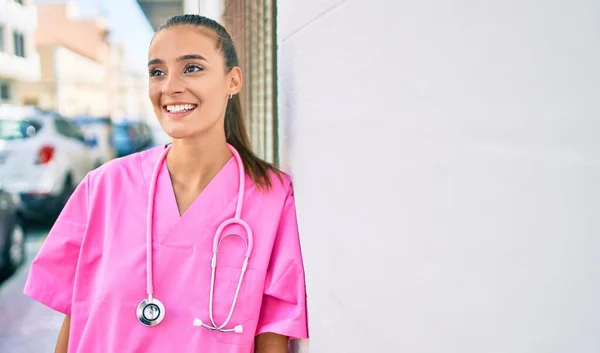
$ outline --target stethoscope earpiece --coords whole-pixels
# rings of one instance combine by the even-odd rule
[[[236,326],[232,329],[221,329],[217,327],[207,325],[203,323],[201,319],[197,318],[195,318],[193,322],[193,326],[199,327],[203,327],[208,329],[223,332],[228,332],[243,333],[243,327],[242,325],[238,325]]]

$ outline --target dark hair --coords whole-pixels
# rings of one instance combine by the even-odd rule
[[[259,158],[252,150],[242,111],[242,107],[239,95],[234,95],[228,102],[225,115],[224,128],[227,142],[233,146],[239,153],[246,172],[260,190],[269,189],[272,185],[271,179],[269,173],[274,172],[282,182],[280,171],[273,165]],[[239,65],[237,55],[232,38],[224,27],[217,22],[209,18],[203,16],[192,14],[185,14],[172,17],[159,27],[156,32],[176,26],[187,26],[204,28],[212,32],[216,35],[216,49],[221,51],[223,55],[226,68],[229,70]]]

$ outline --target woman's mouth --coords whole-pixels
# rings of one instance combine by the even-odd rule
[[[172,118],[181,118],[185,116],[196,108],[198,106],[195,104],[176,104],[174,105],[165,105],[163,108],[167,113],[168,116]]]

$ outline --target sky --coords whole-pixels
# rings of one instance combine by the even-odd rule
[[[146,73],[147,55],[148,46],[154,32],[152,28],[138,5],[136,0],[70,0],[76,2],[79,7],[82,16],[88,16],[100,13],[106,17],[108,26],[111,31],[111,40],[124,44],[125,51],[131,61],[133,70],[142,73]],[[29,3],[45,3],[68,2],[68,0],[34,0]]]

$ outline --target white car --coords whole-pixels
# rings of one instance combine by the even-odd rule
[[[100,164],[80,131],[68,120],[54,112],[44,111],[31,107],[9,106],[0,106],[0,180],[6,190],[18,196],[23,216],[27,218],[39,218],[56,217],[75,188],[90,170]]]

